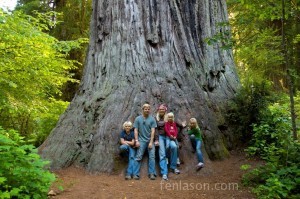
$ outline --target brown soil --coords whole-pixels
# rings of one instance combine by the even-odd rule
[[[241,181],[242,175],[246,172],[240,170],[240,166],[244,164],[249,164],[255,166],[259,162],[252,160],[248,160],[243,153],[234,152],[229,159],[222,161],[213,161],[206,164],[205,168],[197,172],[185,172],[185,165],[181,165],[182,174],[177,175],[170,173],[168,181],[161,181],[160,175],[154,180],[148,179],[147,174],[142,173],[141,180],[124,180],[124,175],[117,175],[101,174],[93,175],[86,172],[82,169],[73,167],[58,171],[56,173],[60,180],[53,186],[53,190],[59,194],[51,198],[58,199],[93,199],[120,198],[124,199],[137,198],[176,198],[219,199],[246,199],[255,198],[248,188],[242,186]],[[59,192],[58,188],[58,184],[62,184],[64,190]]]

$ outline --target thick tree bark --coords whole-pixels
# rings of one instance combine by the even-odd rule
[[[180,121],[187,120],[191,117],[196,117],[203,131],[205,150],[211,159],[220,159],[227,156],[232,143],[232,136],[227,129],[224,119],[224,106],[233,96],[239,84],[239,80],[235,71],[231,50],[221,50],[220,44],[208,45],[205,39],[227,29],[218,25],[219,22],[224,22],[228,21],[225,0],[160,0],[137,1],[133,0],[113,0],[109,1],[99,0],[93,0],[93,15],[91,21],[91,36],[84,74],[79,90],[67,110],[61,117],[56,127],[40,148],[43,157],[52,161],[51,168],[56,169],[74,164],[83,166],[90,171],[110,172],[117,168],[115,158],[118,153],[118,136],[124,121],[133,120],[141,111],[141,106],[146,100],[154,107],[161,103],[166,103]]]

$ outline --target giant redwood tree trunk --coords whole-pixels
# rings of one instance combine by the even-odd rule
[[[79,90],[67,110],[61,117],[56,127],[40,148],[43,157],[52,161],[51,168],[56,169],[69,166],[73,164],[82,166],[91,171],[111,172],[116,166],[115,158],[118,153],[118,136],[124,121],[134,119],[141,111],[141,106],[146,100],[154,107],[161,103],[166,103],[180,121],[187,120],[191,117],[196,117],[203,131],[205,150],[211,159],[219,159],[227,156],[232,141],[232,137],[224,121],[224,106],[233,96],[239,84],[239,80],[235,71],[231,50],[222,50],[219,43],[209,46],[204,40],[227,29],[217,24],[228,21],[225,0],[147,0],[143,1],[131,0],[93,0],[93,13],[91,21],[91,34],[85,69]]]

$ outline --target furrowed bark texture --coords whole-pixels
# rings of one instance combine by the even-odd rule
[[[217,24],[228,21],[225,0],[147,0],[143,1],[131,0],[94,0],[91,27],[90,43],[84,73],[79,90],[66,111],[61,117],[56,127],[40,148],[41,156],[52,161],[51,168],[57,169],[69,166],[73,164],[81,166],[92,172],[112,172],[116,167],[116,157],[118,153],[118,137],[124,121],[129,120],[133,121],[135,117],[141,113],[141,106],[147,100],[152,106],[153,115],[158,104],[163,103],[167,104],[178,120],[185,121],[192,117],[196,117],[203,132],[205,150],[211,159],[222,159],[228,155],[228,150],[232,145],[232,136],[226,126],[224,119],[224,106],[233,96],[239,85],[239,81],[234,66],[231,50],[221,50],[221,42],[209,46],[204,40],[229,28]],[[189,147],[187,142],[183,148]]]

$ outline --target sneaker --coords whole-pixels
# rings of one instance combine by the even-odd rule
[[[130,180],[131,178],[131,176],[130,175],[126,175],[125,178],[125,180]]]
[[[173,173],[178,174],[180,174],[180,169],[179,171],[176,167],[174,170],[173,168]]]
[[[149,176],[150,180],[155,180],[156,178],[154,174],[150,174]]]
[[[137,175],[135,175],[134,174],[133,179],[138,180],[141,178]]]
[[[201,162],[200,162],[196,165],[196,169],[199,170],[204,167],[204,164]]]
[[[180,160],[181,159],[177,158],[177,165],[180,165]]]
[[[162,177],[163,180],[167,181],[168,179],[167,175],[165,173]]]

